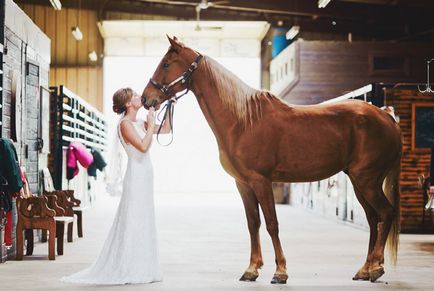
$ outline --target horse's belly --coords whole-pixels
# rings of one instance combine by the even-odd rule
[[[272,181],[277,182],[309,182],[322,180],[334,175],[343,169],[338,169],[328,169],[327,171],[323,169],[320,171],[312,172],[300,170],[301,171],[277,171],[279,170],[274,171],[272,177]]]
[[[272,181],[291,182],[305,182],[322,180],[331,176],[345,169],[347,166],[341,156],[337,157],[327,156],[329,157],[322,156],[321,158],[311,157],[305,157],[307,156],[290,159],[286,161],[282,160],[272,173]]]

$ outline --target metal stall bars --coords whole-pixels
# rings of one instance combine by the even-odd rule
[[[83,99],[64,86],[59,86],[59,88],[55,87],[50,88],[56,101],[55,104],[56,112],[54,117],[55,129],[54,141],[53,181],[56,189],[65,189],[66,181],[66,173],[65,169],[66,159],[66,153],[69,143],[73,141],[80,142],[88,148],[94,148],[99,150],[104,154],[107,150],[107,123],[103,114]],[[87,190],[87,183],[85,189]]]

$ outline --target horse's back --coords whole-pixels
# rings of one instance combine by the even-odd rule
[[[400,131],[393,119],[380,109],[363,101],[352,100],[328,104],[310,105],[305,106],[295,105],[286,105],[282,107],[282,115],[274,120],[277,130],[276,134],[280,134],[279,143],[276,147],[278,156],[275,177],[292,177],[299,181],[305,181],[324,178],[349,167],[349,165],[363,159],[373,164],[388,156],[400,150]]]

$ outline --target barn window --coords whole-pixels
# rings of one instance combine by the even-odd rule
[[[370,73],[374,75],[379,75],[383,74],[394,75],[403,74],[408,75],[409,73],[408,58],[404,56],[379,54],[370,55],[370,61],[369,59],[370,69]]]

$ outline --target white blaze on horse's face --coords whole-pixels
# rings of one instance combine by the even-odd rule
[[[180,83],[174,84],[173,86],[169,86],[172,82],[181,76],[188,67],[180,56],[184,48],[184,45],[178,41],[176,37],[172,38],[168,37],[171,46],[160,62],[150,81],[149,81],[144,90],[141,97],[143,106],[147,109],[152,106],[158,109],[160,104],[174,96],[176,93],[185,89],[184,85]]]

